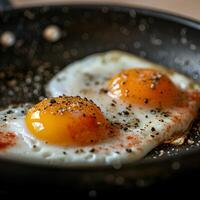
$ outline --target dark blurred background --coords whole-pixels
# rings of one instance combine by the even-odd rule
[[[69,3],[82,3],[86,2],[95,3],[111,3],[129,5],[140,6],[153,8],[171,12],[185,16],[192,18],[199,19],[200,21],[200,14],[199,10],[200,6],[200,0],[10,0],[16,7],[20,7],[30,5],[47,4],[52,3],[50,4]]]

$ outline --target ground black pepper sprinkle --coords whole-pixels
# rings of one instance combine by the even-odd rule
[[[109,91],[107,90],[103,88],[102,88],[98,91],[101,93],[107,93]]]
[[[56,103],[56,100],[55,99],[51,99],[50,102],[52,104]]]
[[[156,130],[155,129],[153,126],[151,129],[152,132]]]
[[[131,111],[131,107],[127,106],[126,109],[126,110]]]
[[[118,103],[114,100],[111,101],[115,104],[116,104]]]
[[[162,115],[165,117],[169,117],[170,116],[166,113]]]
[[[129,112],[127,111],[123,111],[124,116],[125,115],[129,115]]]
[[[150,136],[153,138],[156,136],[152,135]]]
[[[80,153],[79,152],[79,149],[75,151],[76,154]]]
[[[131,153],[133,151],[131,149],[127,148],[126,151],[127,153]]]
[[[89,150],[91,151],[89,152],[94,153],[95,151],[95,149],[93,148]]]
[[[67,154],[64,150],[63,153],[65,156]]]
[[[136,122],[134,125],[134,128],[138,128],[139,126],[138,122],[137,124]]]
[[[145,98],[144,101],[145,104],[148,104],[149,100],[150,99]]]
[[[126,83],[126,81],[123,81],[122,84],[125,85]]]
[[[11,110],[8,110],[7,113],[8,114],[10,114],[15,113]]]
[[[151,114],[156,114],[156,110],[151,109],[151,111],[150,109]]]
[[[158,112],[161,112],[161,108],[157,107],[159,108],[156,108],[157,113]]]

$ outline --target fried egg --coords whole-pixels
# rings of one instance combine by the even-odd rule
[[[128,159],[133,160],[138,159],[142,157],[155,147],[176,134],[180,134],[186,132],[190,126],[196,115],[199,107],[199,85],[189,78],[181,74],[149,61],[128,53],[119,51],[110,51],[108,52],[91,55],[79,61],[74,62],[57,74],[47,85],[46,89],[49,96],[70,95],[74,96],[78,95],[93,100],[99,106],[106,117],[110,122],[120,127],[120,138],[117,145],[109,151],[115,152],[132,152],[128,154]],[[127,156],[118,155],[122,160]],[[121,145],[123,148],[114,148]]]
[[[105,117],[98,106],[97,106],[91,101],[78,97],[63,96],[54,98],[46,99],[35,105],[27,104],[16,107],[10,107],[7,109],[0,111],[0,155],[1,157],[33,162],[64,165],[77,165],[75,164],[83,165],[91,163],[102,163],[105,158],[106,153],[101,152],[97,157],[96,150],[94,147],[97,143],[101,144],[118,136],[118,129],[109,122]],[[112,159],[113,155],[107,155],[107,160]]]
[[[108,165],[119,166],[123,163],[137,160],[143,157],[155,147],[177,134],[186,132],[197,114],[199,106],[199,86],[190,79],[176,72],[172,72],[158,65],[130,54],[118,51],[109,52],[92,55],[74,63],[68,66],[56,75],[46,86],[47,93],[49,97],[34,105],[27,104],[17,107],[10,108],[0,111],[0,156],[15,159],[19,159],[32,162],[45,163],[52,165],[71,166],[89,166]]]

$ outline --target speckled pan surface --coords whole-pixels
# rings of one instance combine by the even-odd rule
[[[195,80],[200,81],[200,42],[199,38],[200,24],[196,22],[170,15],[138,8],[130,8],[118,6],[83,5],[69,6],[66,5],[14,10],[8,10],[0,13],[0,106],[3,107],[10,104],[15,104],[27,102],[36,102],[44,96],[44,86],[56,73],[70,63],[91,54],[108,50],[115,49],[127,51],[169,67],[190,76]],[[60,177],[61,182],[78,177],[84,182],[87,178],[90,179],[90,174],[96,173],[96,178],[91,179],[90,182],[97,181],[115,182],[115,178],[108,175],[113,174],[121,174],[121,176],[132,178],[144,176],[149,173],[154,176],[166,169],[169,173],[170,169],[179,169],[182,165],[187,166],[192,163],[188,159],[194,159],[196,163],[200,165],[200,160],[198,161],[200,150],[200,134],[198,128],[199,121],[197,118],[184,144],[180,146],[163,145],[155,149],[143,160],[137,163],[133,166],[129,165],[117,170],[109,169],[101,171],[101,168],[94,170],[85,169],[84,177],[80,176],[81,171],[77,169],[60,169],[59,173],[63,173],[63,177]],[[26,175],[31,169],[34,175],[39,168],[41,173],[43,167],[20,164],[15,163],[18,175],[23,168],[23,175]],[[0,166],[3,172],[13,171],[8,161],[1,161]],[[52,177],[56,176],[57,169],[52,169]],[[146,168],[151,169],[147,173]],[[135,166],[135,173],[132,171]],[[103,177],[99,176],[103,173]]]

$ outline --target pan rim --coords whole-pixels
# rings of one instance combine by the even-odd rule
[[[150,8],[136,6],[132,6],[121,4],[115,4],[87,3],[83,4],[71,3],[62,4],[54,5],[53,4],[47,5],[41,5],[22,7],[17,8],[7,7],[1,11],[1,16],[8,12],[30,10],[46,8],[51,9],[58,9],[64,7],[68,7],[72,9],[95,9],[93,10],[99,9],[108,8],[109,11],[114,12],[129,12],[133,10],[137,13],[141,14],[145,16],[154,17],[184,25],[188,27],[193,28],[200,31],[200,21],[192,19],[168,12]],[[200,149],[192,149],[189,151],[182,152],[172,157],[162,157],[158,159],[153,160],[147,159],[142,159],[135,162],[125,163],[123,164],[121,169],[114,171],[119,171],[122,169],[129,169],[133,170],[136,167],[141,167],[158,166],[163,166],[163,164],[167,164],[171,166],[171,163],[176,162],[184,162],[184,160],[190,158],[191,155],[196,157],[200,155]],[[1,161],[0,165],[10,165],[14,164],[19,166],[39,168],[59,170],[84,171],[90,170],[94,171],[111,170],[113,171],[113,167],[109,165],[108,166],[104,165],[104,166],[99,165],[94,167],[95,166],[52,166],[48,164],[31,163],[23,161],[19,161],[3,158]]]
[[[126,12],[132,10],[134,10],[139,13],[152,17],[158,17],[162,19],[167,20],[174,22],[175,22],[200,30],[200,20],[178,14],[168,11],[166,11],[154,8],[142,6],[135,6],[127,5],[120,3],[113,3],[115,4],[107,3],[79,3],[69,2],[67,3],[55,4],[55,5],[51,3],[46,5],[36,5],[30,6],[16,7],[8,6],[1,10],[1,14],[4,14],[4,12],[13,11],[20,11],[30,9],[38,9],[47,8],[51,9],[54,8],[69,7],[75,9],[99,9],[108,8],[110,12],[111,11],[122,11]]]

